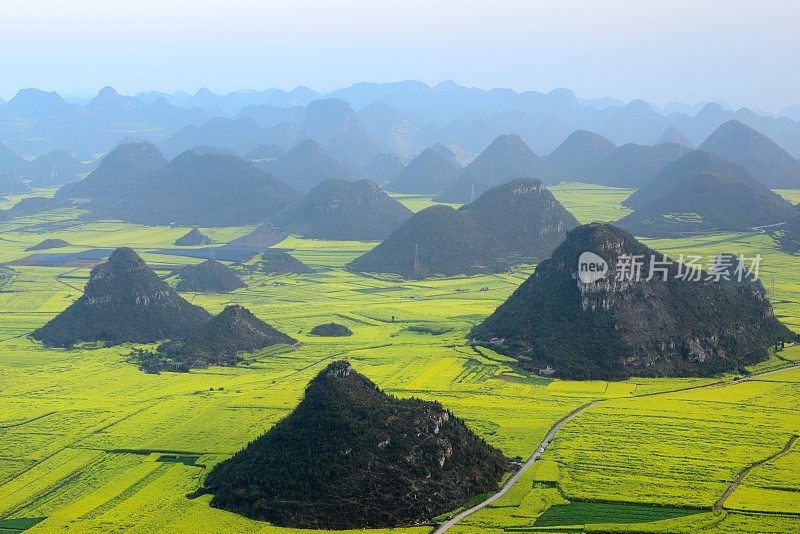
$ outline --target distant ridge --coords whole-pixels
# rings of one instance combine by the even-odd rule
[[[667,165],[689,152],[689,148],[679,143],[663,143],[651,146],[628,143],[618,147],[600,135],[591,132],[579,130],[570,135],[545,161],[557,168],[563,179],[571,181],[590,183],[614,187],[637,188],[648,182]]]
[[[30,187],[21,181],[18,176],[11,172],[0,171],[0,196],[5,195],[17,195],[27,193],[33,191]]]
[[[393,153],[383,153],[378,155],[364,167],[363,171],[367,177],[371,179],[380,185],[382,185],[395,179],[405,166],[401,157]]]
[[[396,193],[415,194],[438,194],[452,184],[459,174],[461,169],[442,155],[441,151],[431,148],[427,148],[410,162],[407,166],[403,168],[393,180],[385,186],[386,190]]]
[[[499,135],[484,151],[467,166],[456,180],[435,199],[438,202],[469,203],[493,187],[503,184],[518,178],[530,178],[549,183],[558,182],[558,171],[534,154],[518,135],[514,134]]]
[[[323,181],[333,179],[348,180],[348,175],[338,162],[316,141],[309,139],[300,143],[278,159],[263,165],[262,168],[266,170],[293,187],[301,191],[309,191]]]
[[[0,142],[0,172],[6,172],[17,175],[23,174],[27,168],[28,162],[23,158]]]
[[[601,135],[584,130],[577,130],[568,137],[545,159],[550,164],[558,168],[565,180],[574,181],[587,181],[587,176],[590,176],[597,171],[597,163],[604,158],[609,156],[619,147]]]
[[[634,212],[619,220],[619,225],[639,235],[648,236],[677,236],[704,231],[749,231],[757,227],[764,227],[785,222],[796,213],[791,204],[759,182],[743,167],[727,161],[712,153],[697,150],[669,165],[651,181],[628,198],[623,204],[636,208]]]
[[[245,159],[252,160],[270,161],[278,159],[285,154],[285,150],[279,146],[275,145],[260,144],[245,155]]]
[[[263,222],[299,197],[299,193],[285,183],[254,167],[251,163],[233,156],[186,151],[168,163],[154,145],[148,143],[122,145],[113,150],[87,178],[59,189],[56,200],[75,198],[87,201],[84,206],[97,215],[115,218],[130,222],[153,225],[232,226]]]
[[[659,139],[656,144],[671,143],[676,143],[691,149],[695,148],[693,144],[682,132],[675,127],[672,126],[667,128]]]
[[[743,166],[758,180],[770,188],[791,188],[800,189],[800,161],[794,158],[769,138],[756,130],[736,120],[731,120],[719,127],[699,148],[708,151],[713,152],[726,159]]]

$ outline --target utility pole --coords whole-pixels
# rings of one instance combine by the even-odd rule
[[[419,260],[419,254],[418,243],[415,243],[414,258],[414,274],[416,278],[420,278],[420,272],[421,272]]]

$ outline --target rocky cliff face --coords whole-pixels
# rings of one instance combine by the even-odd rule
[[[681,278],[686,268],[647,247],[622,230],[606,224],[591,224],[574,229],[548,260],[541,263],[531,277],[499,309],[470,334],[476,342],[493,346],[518,358],[531,369],[552,367],[560,377],[579,379],[624,379],[629,377],[704,376],[739,369],[766,359],[771,346],[796,337],[776,319],[762,286],[752,280],[735,283],[711,272],[697,271],[688,279]],[[581,258],[584,253],[592,253],[608,270],[591,277],[580,271]],[[726,269],[736,269],[724,258],[720,258]],[[635,258],[639,268],[629,266],[628,258]]]

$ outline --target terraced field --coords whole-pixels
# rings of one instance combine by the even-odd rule
[[[375,244],[288,239],[280,245],[316,270],[315,274],[282,276],[245,275],[248,287],[227,295],[184,295],[215,313],[230,303],[242,303],[263,319],[302,341],[294,351],[264,350],[237,368],[213,368],[178,374],[145,375],[127,360],[132,347],[69,351],[44,349],[25,336],[78,297],[89,273],[88,266],[12,266],[19,273],[0,295],[0,532],[290,532],[208,507],[209,498],[186,499],[210,467],[238,450],[292,410],[310,379],[332,359],[347,358],[358,370],[395,395],[439,400],[484,438],[513,458],[529,458],[556,420],[592,399],[604,400],[567,423],[544,454],[503,499],[455,526],[451,532],[557,531],[693,532],[800,531],[800,489],[797,485],[798,446],[750,471],[719,512],[711,509],[741,471],[777,454],[800,429],[800,370],[788,370],[716,386],[713,380],[632,380],[620,383],[555,381],[526,375],[501,355],[464,346],[464,333],[492,311],[532,272],[529,266],[504,275],[414,281],[356,276],[340,268]],[[174,267],[201,259],[148,253],[152,249],[169,247],[187,228],[146,227],[115,222],[80,222],[77,209],[0,223],[0,263],[26,258],[25,248],[47,237],[64,239],[75,245],[66,251],[131,245],[164,276]],[[761,253],[765,283],[786,323],[800,332],[800,257],[779,253],[766,235],[727,234],[690,239],[653,241],[651,245],[668,253]],[[582,221],[619,218],[627,191],[564,183],[553,191]],[[312,326],[333,321],[348,325],[355,335],[345,338],[322,338],[307,335]],[[800,361],[799,347],[791,347],[754,371],[775,369]],[[203,229],[219,243],[247,234],[252,228]],[[419,210],[431,200],[414,198],[401,200]],[[429,533],[433,528],[423,526],[398,532]]]

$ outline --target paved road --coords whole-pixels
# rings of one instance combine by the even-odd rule
[[[714,509],[718,511],[723,509],[725,503],[730,496],[737,488],[747,475],[755,468],[772,461],[783,455],[787,454],[795,442],[798,438],[798,436],[792,436],[782,450],[766,459],[751,466],[742,471],[737,478],[731,485],[723,495],[719,501],[715,504]]]
[[[467,517],[485,508],[501,498],[507,493],[541,456],[555,436],[565,423],[584,411],[601,401],[593,401],[576,409],[565,416],[552,426],[542,442],[531,457],[526,461],[520,469],[509,478],[499,491],[484,501],[454,516],[438,526],[435,530],[433,534],[440,534],[446,532],[457,523]]]
[[[584,405],[571,412],[558,421],[550,430],[543,441],[535,452],[517,472],[510,478],[506,482],[499,491],[484,501],[468,509],[457,514],[438,526],[432,534],[441,534],[446,532],[457,523],[483,509],[500,499],[514,486],[525,473],[541,456],[555,436],[564,424],[584,411],[606,399],[599,399]],[[738,380],[733,379],[672,390],[645,394],[640,397],[666,394],[696,389],[702,389],[734,384],[798,368],[800,364],[794,364],[780,368],[753,374]],[[730,495],[744,478],[754,467],[770,461],[788,452],[797,437],[793,437],[783,451],[743,471],[714,508],[719,510]]]

